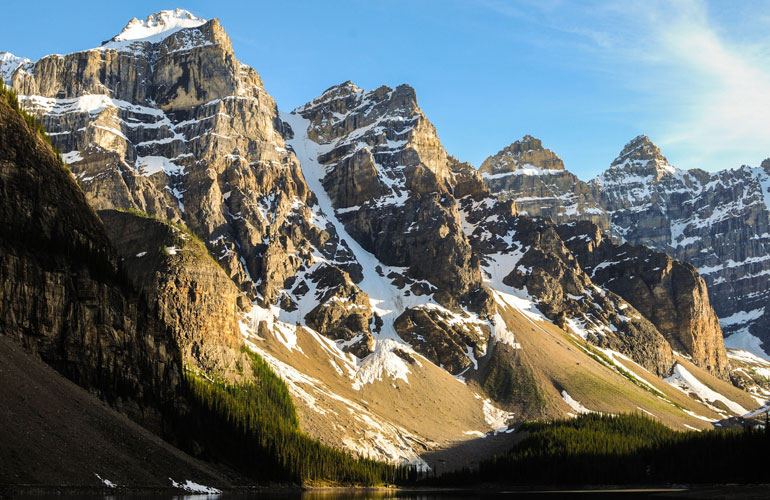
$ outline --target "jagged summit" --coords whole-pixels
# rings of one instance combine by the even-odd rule
[[[356,85],[350,80],[334,85],[326,89],[321,95],[309,102],[296,108],[291,112],[300,114],[313,107],[325,105],[331,102],[338,101],[343,101],[350,97],[364,92],[361,88]]]
[[[30,70],[33,65],[32,61],[26,58],[19,57],[9,52],[0,51],[0,80],[6,83],[10,84],[11,77],[16,70],[20,67],[22,67],[26,70]]]
[[[541,140],[527,134],[520,140],[514,142],[483,162],[480,168],[482,172],[490,175],[510,173],[516,171],[523,173],[539,173],[552,170],[564,170],[563,161],[552,151],[543,147]]]
[[[320,96],[305,104],[296,108],[292,112],[298,114],[303,114],[320,106],[328,106],[333,103],[330,110],[342,114],[346,114],[349,106],[353,104],[356,106],[363,105],[367,106],[392,100],[394,104],[405,105],[411,113],[417,110],[417,98],[415,89],[407,84],[401,84],[394,89],[386,85],[382,85],[374,90],[366,91],[349,80],[333,86],[325,90]]]
[[[355,83],[350,80],[346,81],[328,88],[321,95],[321,97],[328,95],[333,95],[343,93],[357,92],[361,90]]]
[[[539,150],[543,150],[542,141],[529,134],[525,134],[521,140],[514,143],[520,145],[522,151]]]
[[[123,29],[119,34],[102,44],[101,48],[122,48],[132,43],[141,42],[157,43],[169,36],[183,29],[199,27],[205,24],[207,20],[198,17],[183,9],[165,10],[149,16],[144,20],[133,18]]]
[[[654,167],[657,179],[659,179],[663,176],[674,172],[675,169],[669,164],[667,159],[662,154],[659,148],[645,135],[639,135],[626,144],[619,155],[611,164],[610,169],[619,169],[632,171],[636,171],[641,168],[646,169],[650,166],[650,162],[654,162]]]
[[[626,144],[616,159],[612,162],[611,166],[615,166],[620,165],[629,161],[647,161],[657,159],[666,161],[666,158],[662,155],[660,150],[650,139],[647,135],[638,135]]]

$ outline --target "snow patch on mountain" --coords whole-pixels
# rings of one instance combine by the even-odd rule
[[[297,345],[297,329],[296,325],[289,324],[279,320],[280,310],[277,306],[272,305],[267,308],[262,307],[257,304],[253,304],[251,309],[242,318],[239,324],[244,337],[253,337],[261,339],[257,333],[259,331],[260,323],[264,321],[264,325],[287,350],[291,351],[295,350],[302,352],[301,348]]]
[[[716,401],[720,401],[726,405],[732,412],[738,415],[746,414],[748,411],[740,405],[732,401],[723,395],[713,390],[704,384],[688,371],[681,363],[677,363],[674,367],[671,376],[664,378],[665,382],[687,394],[693,393],[716,412],[722,413],[724,411],[713,405]]]
[[[359,390],[368,383],[372,383],[376,380],[381,381],[384,374],[395,380],[402,380],[408,383],[407,375],[411,372],[405,360],[400,357],[396,354],[396,350],[401,350],[408,351],[410,355],[415,356],[416,354],[412,349],[401,342],[397,342],[391,339],[381,339],[376,342],[374,351],[360,362],[353,385],[354,390]]]
[[[485,421],[490,427],[498,431],[506,429],[510,420],[514,417],[514,413],[505,411],[494,406],[490,399],[483,399],[483,410]]]
[[[174,175],[183,175],[185,170],[183,166],[177,165],[167,158],[160,156],[148,156],[144,157],[138,157],[135,163],[138,171],[145,176],[150,176],[157,173],[162,172],[169,176]]]
[[[51,114],[58,115],[76,112],[87,113],[95,115],[108,108],[116,108],[133,113],[162,119],[167,117],[161,109],[134,104],[119,99],[115,99],[105,94],[87,94],[72,98],[53,98],[34,95],[18,97],[22,100],[25,108],[44,114]],[[170,124],[170,121],[164,121],[164,124]]]
[[[395,320],[407,309],[419,307],[440,309],[453,321],[481,324],[487,322],[476,315],[465,312],[461,315],[450,311],[434,301],[432,294],[417,295],[413,294],[407,296],[386,276],[406,274],[406,269],[384,265],[372,254],[364,249],[347,231],[344,225],[337,217],[331,200],[322,183],[327,168],[318,161],[319,156],[331,149],[331,145],[321,145],[310,139],[307,132],[310,122],[295,112],[289,113],[282,112],[279,117],[293,129],[294,137],[286,141],[298,157],[308,186],[316,195],[320,211],[316,212],[314,222],[323,228],[327,222],[334,227],[341,240],[345,242],[354,255],[357,262],[362,265],[363,279],[355,284],[368,295],[372,311],[383,320],[383,326],[375,336],[374,352],[362,361],[358,367],[360,375],[353,387],[381,379],[383,372],[393,378],[406,380],[409,370],[405,361],[395,353],[399,350],[413,354],[413,349],[398,336],[393,325]],[[390,197],[387,202],[398,203],[397,199]],[[294,321],[303,322],[302,317],[295,317]],[[359,136],[363,131],[357,131],[351,136]],[[406,196],[406,190],[401,190],[402,196]]]
[[[110,488],[117,488],[118,486],[117,484],[107,479],[101,477],[98,473],[94,473],[95,476],[103,483],[105,487]]]
[[[70,164],[78,162],[83,160],[81,152],[77,150],[73,151],[66,153],[62,154],[62,159],[66,164]]]
[[[755,370],[757,370],[760,375],[765,377],[770,378],[770,361],[749,351],[736,348],[731,348],[727,350],[728,357],[732,360],[756,365]]]
[[[0,52],[0,80],[5,83],[10,85],[12,76],[20,66],[24,71],[31,72],[34,65],[32,61],[26,58],[18,57],[11,53],[7,52]]]
[[[173,488],[177,488],[189,493],[211,495],[217,495],[221,494],[221,490],[216,488],[203,485],[192,481],[188,479],[183,483],[178,482],[169,477],[169,479]]]
[[[486,179],[495,179],[518,175],[540,176],[547,175],[555,175],[562,174],[565,170],[557,169],[545,169],[529,164],[524,164],[512,171],[492,174],[485,172],[481,175]]]
[[[728,348],[746,351],[762,359],[770,359],[770,354],[763,348],[764,344],[759,338],[750,333],[748,327],[744,327],[724,339],[725,345]]]
[[[592,412],[585,407],[579,402],[571,397],[566,390],[562,390],[561,393],[563,399],[573,410],[579,414],[587,414]]]
[[[724,326],[740,325],[759,319],[764,314],[765,306],[751,311],[739,311],[728,317],[720,318],[720,324]]]
[[[492,290],[495,300],[499,305],[513,308],[532,321],[550,321],[535,307],[535,301],[526,290],[519,290],[507,285],[503,281],[504,277],[511,273],[518,265],[526,250],[520,248],[509,252],[502,252],[485,256],[482,268],[485,283]],[[495,321],[495,335],[499,340],[514,346],[520,346],[513,341],[513,334],[505,328],[504,324],[500,320],[501,327],[497,327],[499,322]],[[505,235],[504,239],[508,240],[509,246],[512,235]]]
[[[144,20],[132,19],[120,33],[99,47],[99,49],[127,49],[133,44],[139,42],[158,43],[173,34],[183,29],[202,26],[208,21],[195,16],[188,11],[181,9],[161,11],[148,17]]]

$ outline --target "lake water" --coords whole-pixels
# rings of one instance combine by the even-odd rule
[[[244,493],[227,493],[216,495],[178,495],[166,493],[155,493],[103,495],[99,494],[91,495],[60,495],[22,495],[14,498],[34,500],[60,500],[64,498],[82,498],[90,500],[247,500],[255,499],[266,500],[443,500],[454,500],[531,499],[598,498],[602,499],[617,498],[627,499],[658,498],[770,498],[770,486],[752,486],[729,486],[701,487],[693,489],[673,488],[617,489],[531,491],[511,491],[429,490],[410,491],[398,490],[394,491],[382,490],[323,490],[279,492],[273,491],[259,491]]]

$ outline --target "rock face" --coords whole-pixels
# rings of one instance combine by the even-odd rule
[[[538,216],[547,216],[560,223],[573,219],[590,220],[618,240],[649,247],[695,266],[707,284],[710,300],[718,316],[728,344],[761,352],[760,341],[770,341],[770,308],[766,306],[770,300],[770,229],[770,161],[765,161],[759,168],[743,167],[711,173],[696,169],[684,171],[673,168],[647,136],[638,136],[626,145],[607,171],[586,184],[564,170],[549,172],[535,168],[516,168],[505,149],[484,163],[484,182],[499,198],[515,200],[521,211]],[[565,209],[563,200],[586,199],[586,204],[574,203]],[[565,182],[553,181],[554,175],[561,176]],[[519,146],[506,149],[512,151],[523,149]]]
[[[560,236],[556,226],[549,222],[515,214],[510,200],[501,202],[491,198],[467,198],[461,200],[466,230],[474,249],[482,255],[482,269],[489,278],[494,289],[520,296],[557,325],[599,346],[623,353],[655,374],[667,375],[674,363],[670,345],[656,327],[623,298],[596,285],[582,269],[577,260]]]
[[[141,422],[154,428],[159,422],[158,409],[172,398],[181,378],[181,360],[171,331],[131,286],[120,271],[118,260],[101,223],[65,167],[39,135],[30,130],[20,115],[0,95],[0,260],[0,332],[18,342],[79,385],[96,392]]]
[[[474,366],[474,360],[486,354],[487,344],[491,336],[491,328],[486,325],[480,325],[458,321],[456,317],[445,312],[423,308],[413,308],[406,311],[396,319],[394,326],[399,336],[411,344],[415,350],[451,373],[455,374],[462,373]]]
[[[188,231],[166,222],[135,214],[110,210],[99,212],[111,242],[118,249],[123,266],[135,287],[142,290],[160,318],[171,327],[180,350],[185,368],[231,382],[240,382],[249,378],[250,370],[237,369],[249,366],[248,358],[241,351],[243,343],[238,322],[238,314],[246,303],[242,294],[220,266],[212,258],[203,244]]]
[[[602,203],[612,218],[612,230],[631,244],[644,244],[694,265],[706,281],[711,301],[719,318],[729,344],[745,347],[757,343],[754,337],[770,342],[770,308],[766,307],[770,299],[770,229],[767,224],[770,217],[770,164],[756,168],[744,167],[711,173],[696,169],[685,171],[672,168],[646,136],[639,136],[626,146],[610,168],[593,182],[602,190]]]
[[[627,244],[618,245],[603,235],[597,226],[587,221],[565,223],[557,228],[558,233],[580,265],[596,284],[615,293],[627,301],[645,317],[651,321],[676,351],[690,356],[695,364],[724,379],[728,378],[729,364],[718,319],[710,304],[706,284],[692,265],[675,260],[666,254],[652,250],[647,247]]]
[[[408,86],[364,92],[349,82],[331,89],[290,116],[308,119],[311,124],[293,128],[284,123],[256,72],[236,60],[229,39],[217,20],[206,21],[183,11],[164,11],[143,21],[132,20],[119,35],[92,50],[45,57],[34,63],[10,55],[4,56],[3,76],[19,93],[25,108],[39,116],[83,187],[90,204],[99,210],[134,209],[187,225],[200,238],[236,284],[260,308],[278,315],[284,323],[310,327],[360,358],[372,353],[375,332],[396,335],[395,320],[404,313],[399,329],[412,339],[418,336],[404,331],[407,318],[424,318],[442,326],[459,314],[465,325],[445,331],[447,342],[438,350],[421,342],[419,349],[437,363],[446,358],[454,373],[472,365],[470,352],[484,353],[490,335],[487,317],[492,300],[482,281],[478,260],[462,230],[454,195],[487,192],[477,171],[446,154],[432,126],[417,105],[415,91]],[[309,165],[301,165],[285,141],[306,140],[315,143],[312,159],[326,169],[313,193],[306,182]],[[322,194],[332,200],[332,207],[321,209],[315,196]],[[364,253],[354,254],[349,245],[360,246]]]
[[[488,158],[481,164],[480,171],[492,175],[513,172],[530,168],[561,171],[565,169],[563,162],[556,154],[549,149],[545,149],[542,145],[542,141],[530,135],[525,135],[520,141],[516,141],[500,151],[495,155]]]
[[[317,183],[316,194],[329,202],[323,209],[361,249],[375,257],[374,274],[365,282],[381,281],[382,285],[365,290],[374,302],[389,304],[377,328],[392,332],[411,344],[415,350],[454,374],[467,370],[473,363],[475,355],[482,355],[490,338],[490,329],[485,317],[490,311],[491,297],[483,284],[478,261],[463,231],[455,196],[463,193],[487,193],[478,171],[448,155],[441,145],[434,128],[419,108],[414,90],[405,84],[394,89],[383,87],[367,92],[348,81],[326,91],[318,98],[284,116],[284,120],[291,123],[294,151],[302,150],[300,157],[306,177]],[[370,257],[357,252],[359,262]]]
[[[369,325],[374,319],[371,311],[369,297],[354,284],[349,275],[336,266],[322,265],[308,276],[308,282],[315,287],[317,304],[305,317],[308,326],[330,338],[341,342],[346,350],[362,358],[371,353],[374,346],[374,340]],[[294,287],[293,295],[300,300],[308,291]]]
[[[290,288],[306,286],[305,275],[315,272],[322,261],[333,263],[354,280],[361,279],[360,267],[331,227],[321,218],[293,153],[287,150],[283,137],[285,131],[272,98],[265,92],[259,75],[234,57],[230,40],[217,20],[205,21],[185,11],[164,11],[143,21],[132,20],[119,35],[97,48],[62,56],[47,56],[33,64],[19,63],[9,78],[27,109],[39,116],[83,187],[90,204],[97,209],[137,209],[150,215],[183,223],[200,238],[240,289],[263,307],[281,304],[296,314],[310,313],[291,306]],[[350,334],[369,336],[368,311],[360,321],[347,324],[366,327]],[[355,287],[354,283],[340,281],[334,286]],[[341,280],[344,273],[331,274]]]
[[[602,203],[612,218],[612,229],[625,239],[635,244],[639,242],[636,234],[645,234],[645,244],[654,248],[664,247],[670,239],[670,230],[667,210],[657,202],[660,195],[656,187],[660,182],[669,183],[669,176],[676,171],[647,136],[638,136],[625,146],[618,157],[613,161],[609,169],[593,181],[602,191]]]
[[[484,161],[480,168],[487,186],[502,199],[512,199],[516,201],[520,213],[536,217],[548,217],[557,222],[565,222],[579,216],[591,220],[604,229],[609,229],[610,225],[609,217],[601,206],[598,191],[595,186],[587,184],[565,169],[562,160],[549,149],[545,149],[539,139],[526,135],[523,139],[515,142]]]
[[[309,121],[308,137],[319,145],[318,161],[326,170],[322,183],[347,231],[360,245],[388,266],[407,268],[408,277],[426,281],[436,289],[433,294],[439,302],[450,308],[465,305],[476,311],[485,311],[486,306],[478,264],[461,229],[456,205],[452,193],[455,182],[451,160],[441,145],[434,128],[419,108],[414,90],[406,84],[393,89],[384,86],[367,93],[348,81],[329,89],[318,98],[293,111]]]

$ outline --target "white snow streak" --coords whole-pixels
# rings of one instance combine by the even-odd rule
[[[686,394],[693,393],[697,395],[700,399],[715,411],[722,413],[724,412],[711,404],[717,401],[721,401],[734,413],[740,415],[746,414],[748,411],[740,405],[732,401],[723,395],[714,391],[701,382],[693,375],[681,364],[677,363],[674,368],[672,375],[664,379],[665,382],[678,389]]]
[[[172,487],[180,489],[190,493],[206,494],[213,495],[221,494],[221,490],[216,488],[202,485],[192,481],[188,479],[184,483],[180,483],[175,481],[170,477],[169,479],[172,485]]]
[[[575,411],[579,414],[585,414],[592,413],[592,411],[583,406],[583,405],[574,399],[568,394],[566,390],[562,390],[561,394],[564,401]]]

